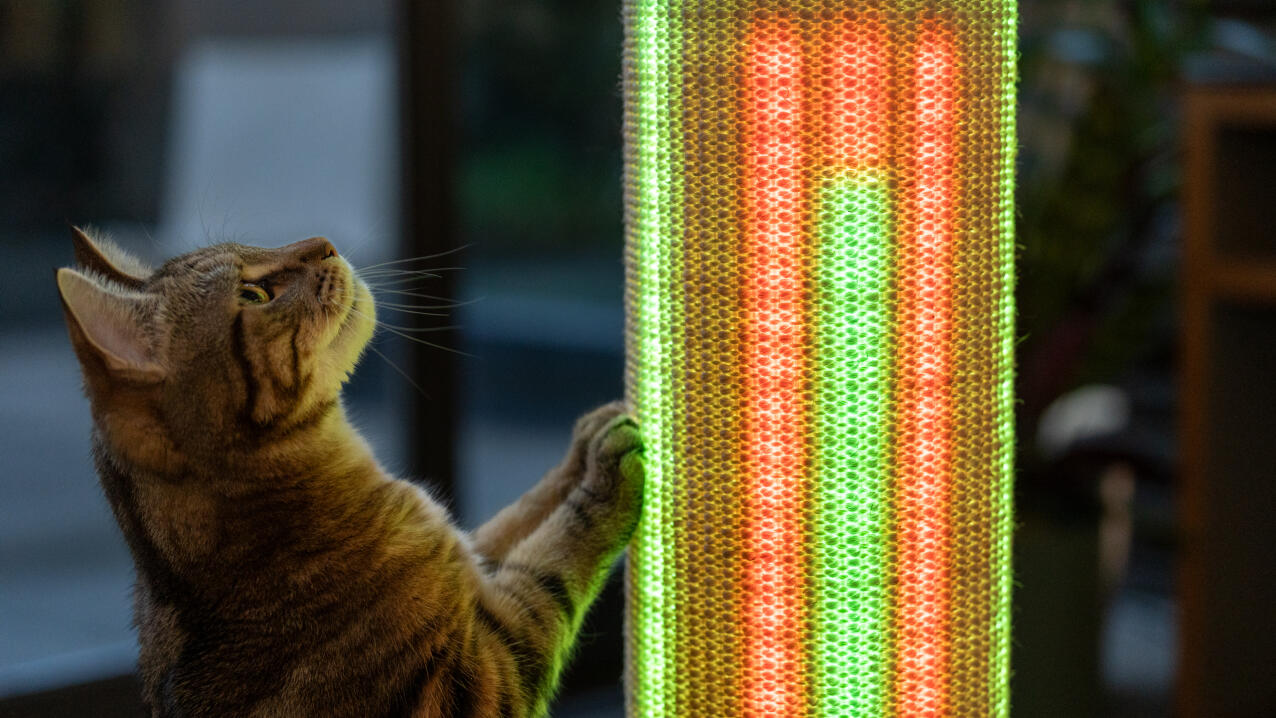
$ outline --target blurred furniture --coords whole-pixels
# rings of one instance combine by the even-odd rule
[[[1184,716],[1276,716],[1276,656],[1271,647],[1276,632],[1276,574],[1272,562],[1276,536],[1276,432],[1276,198],[1276,86],[1192,86],[1186,91],[1184,134],[1185,165],[1184,206],[1186,232],[1182,266],[1182,353],[1179,418],[1182,473],[1180,513],[1181,563],[1179,568],[1180,626],[1178,713]]]
[[[398,141],[396,137],[394,48],[391,36],[368,35],[345,37],[211,37],[194,39],[174,63],[168,158],[156,232],[165,257],[180,254],[211,240],[234,239],[264,246],[277,246],[319,234],[329,237],[346,257],[360,267],[398,258],[395,244]]]
[[[15,697],[0,702],[0,718],[63,718],[69,716],[93,716],[97,718],[139,718],[148,712],[141,698],[142,687],[139,679],[133,675],[123,675]]]
[[[453,191],[456,130],[455,55],[454,35],[457,29],[454,3],[399,0],[396,5],[399,87],[398,94],[400,165],[400,194],[401,250],[405,258],[447,255],[444,263],[463,263],[464,257],[459,251]],[[428,478],[436,496],[451,504],[456,496],[456,427],[459,402],[457,354],[435,347],[458,347],[459,335],[455,327],[437,327],[426,337],[433,346],[413,344],[407,371],[429,390],[411,395],[408,468],[411,475]],[[443,271],[428,291],[443,306],[457,296],[454,275]],[[416,328],[429,324],[419,315],[401,316]]]

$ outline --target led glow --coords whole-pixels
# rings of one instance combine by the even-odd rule
[[[820,537],[815,569],[816,618],[814,628],[816,699],[824,716],[885,716],[888,632],[887,627],[887,497],[891,486],[887,451],[890,354],[888,310],[891,205],[888,188],[877,172],[866,172],[832,179],[820,197],[815,338],[817,369],[816,409],[818,500],[814,530]]]
[[[843,22],[843,27],[830,44],[820,66],[822,78],[828,78],[828,85],[823,100],[824,146],[829,163],[836,167],[865,168],[879,168],[885,159],[887,131],[890,119],[888,63],[889,59],[885,34],[879,23],[870,20]]]
[[[817,512],[813,530],[819,538],[814,575],[816,605],[812,639],[816,704],[823,715],[878,717],[886,714],[888,654],[887,497],[892,486],[887,455],[890,354],[888,310],[891,251],[891,200],[881,166],[885,160],[890,117],[887,42],[879,22],[847,20],[824,46],[813,87],[819,87],[819,78],[830,78],[820,96],[821,139],[830,174],[818,199],[815,324],[816,378],[815,432],[818,437],[816,472]]]
[[[919,32],[916,57],[914,122],[914,195],[909,203],[913,216],[901,248],[900,311],[903,328],[899,357],[901,418],[899,423],[897,537],[899,564],[896,630],[898,635],[896,681],[899,714],[909,716],[943,716],[950,708],[947,692],[948,649],[943,636],[949,612],[949,556],[952,538],[948,507],[952,478],[952,349],[951,344],[955,110],[957,68],[951,36],[941,25],[928,23]]]
[[[803,660],[803,523],[805,458],[803,418],[804,362],[804,300],[801,162],[802,59],[800,42],[785,22],[772,22],[757,28],[745,52],[745,138],[744,201],[746,210],[745,251],[749,259],[742,298],[744,305],[744,453],[748,476],[746,502],[745,669],[745,715],[769,718],[801,715],[806,707],[801,667]]]
[[[1013,210],[1015,10],[1014,0],[785,0],[625,0],[628,391],[644,428],[647,473],[644,513],[630,551],[627,675],[630,716],[1008,716],[1013,444]]]
[[[996,28],[992,45],[1000,59],[996,133],[1001,142],[992,172],[997,174],[996,219],[996,266],[995,309],[996,364],[993,374],[995,389],[996,436],[993,440],[995,451],[995,484],[990,488],[991,522],[991,545],[988,550],[994,574],[993,625],[987,629],[990,644],[986,664],[992,715],[998,718],[1009,718],[1009,705],[1012,568],[1014,449],[1015,285],[1014,206],[1015,154],[1016,146],[1017,0],[1001,0],[998,9],[1001,21]]]
[[[673,563],[667,557],[671,550],[674,512],[669,479],[674,469],[674,385],[677,369],[677,338],[683,321],[675,288],[679,274],[677,237],[681,223],[680,160],[676,142],[678,97],[669,82],[678,70],[677,53],[678,33],[665,2],[650,1],[638,4],[634,33],[634,82],[638,109],[625,119],[641,150],[629,177],[634,255],[628,302],[633,320],[629,356],[642,358],[629,368],[633,401],[643,433],[645,460],[644,510],[633,540],[633,566],[629,604],[632,642],[630,712],[639,715],[675,715],[673,635],[676,629]]]

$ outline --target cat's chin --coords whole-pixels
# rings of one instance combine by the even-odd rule
[[[375,330],[375,302],[371,293],[364,282],[351,272],[349,285],[353,291],[339,328],[329,347],[346,375],[351,373],[368,344],[371,340]]]

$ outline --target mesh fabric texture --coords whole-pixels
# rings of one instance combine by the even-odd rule
[[[647,472],[644,514],[630,552],[627,662],[630,716],[1005,716],[1008,712],[1013,336],[1013,216],[1015,5],[1007,0],[886,1],[625,0],[625,88],[628,392],[643,425]]]

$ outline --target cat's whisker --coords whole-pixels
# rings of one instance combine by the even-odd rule
[[[401,277],[391,277],[362,278],[369,288],[375,290],[381,290],[392,289],[397,291],[410,290],[414,291],[427,289],[428,285],[424,282],[440,277],[417,276]]]
[[[365,275],[359,277],[365,281],[382,282],[389,280],[396,280],[437,279],[442,279],[441,275],[424,272],[410,274],[396,273],[392,273]]]
[[[371,284],[364,282],[373,295],[378,294],[386,293],[392,290],[397,291],[425,289],[425,286],[415,286],[411,283],[401,283],[385,285],[381,284]]]
[[[409,383],[424,398],[429,398],[426,392],[413,380],[411,376],[407,373],[382,352],[375,347],[371,341],[367,345],[367,349],[379,356],[383,360]]]
[[[470,358],[475,358],[472,354],[432,342],[410,334],[411,331],[440,331],[456,329],[458,327],[425,328],[417,329],[388,324],[367,315],[351,307],[349,311],[368,320],[373,322],[377,329],[383,329],[404,339],[426,346],[446,351]]]
[[[378,308],[393,312],[420,316],[441,317],[446,317],[449,315],[445,312],[440,312],[422,311],[409,308],[399,307],[382,303],[378,303]]]
[[[399,331],[392,328],[381,325],[380,327],[406,340],[433,348],[438,349],[469,358],[475,358],[472,354],[422,339]]]
[[[392,302],[377,300],[377,307],[383,307],[400,308],[426,310],[449,310],[474,304],[476,300],[470,300],[462,302],[451,302],[440,304],[426,305],[422,305],[407,303]]]
[[[382,268],[369,271],[358,271],[359,277],[375,277],[394,276],[423,275],[438,279],[441,272],[460,271],[464,270],[464,267],[456,266],[449,267],[434,267],[423,269]]]
[[[391,265],[415,262],[433,259],[457,253],[468,248],[470,244],[466,244],[457,247],[432,254],[409,258],[394,260],[356,268],[356,271],[362,273],[368,270]]]
[[[433,267],[421,267],[412,269],[402,268],[385,267],[376,269],[362,270],[356,270],[357,275],[363,277],[387,276],[413,274],[425,274],[433,272]]]
[[[432,300],[439,303],[429,304],[419,304],[415,303],[390,301],[378,296],[376,302],[376,307],[410,314],[418,314],[424,316],[447,316],[446,312],[475,303],[479,299],[472,299],[464,301],[451,301],[443,296],[423,294],[398,290],[374,290],[374,294],[390,294],[422,298]]]
[[[419,284],[427,279],[436,279],[439,277],[384,277],[380,278],[373,278],[373,281],[364,280],[370,289],[379,290],[390,288],[391,289],[421,289],[428,285]]]
[[[441,332],[459,329],[459,327],[455,326],[425,327],[415,327],[391,324],[378,319],[375,323],[380,327],[416,334]]]
[[[393,294],[427,299],[439,301],[450,301],[450,298],[438,295],[425,294],[398,289],[380,289],[378,293],[385,294]],[[472,303],[479,299],[473,299],[465,302],[457,303],[457,306]]]

